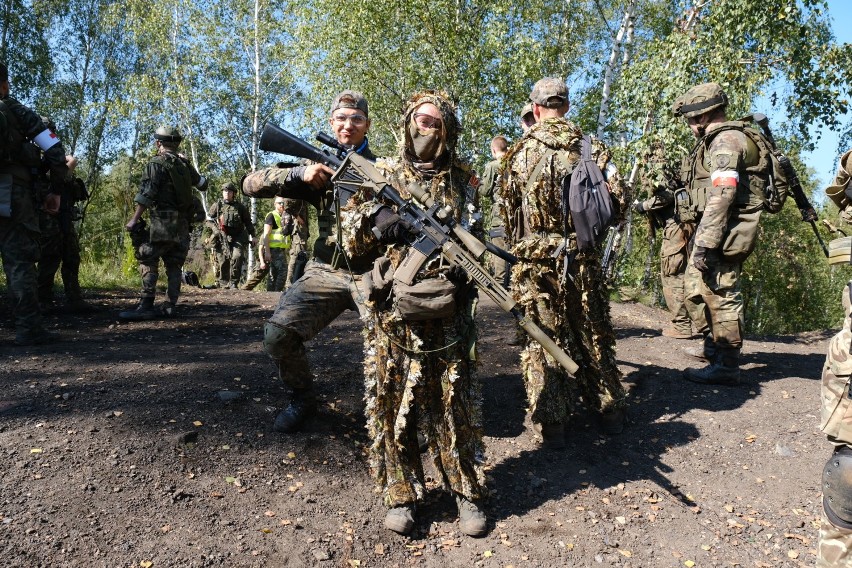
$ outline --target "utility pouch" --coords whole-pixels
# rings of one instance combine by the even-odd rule
[[[456,310],[455,294],[458,289],[453,282],[443,277],[427,278],[410,286],[394,279],[392,290],[395,300],[395,308],[399,315],[407,321],[424,321],[452,317]]]
[[[695,222],[697,217],[693,208],[689,190],[686,188],[679,188],[674,191],[675,205],[675,213],[680,223],[690,223]]]
[[[374,302],[379,303],[387,299],[390,292],[393,281],[394,270],[389,258],[385,256],[381,256],[375,260],[372,270],[364,275],[362,281],[368,299]]]
[[[13,178],[11,174],[0,174],[0,218],[11,218],[12,189],[13,187]]]
[[[152,244],[157,243],[180,243],[180,230],[179,215],[177,211],[166,211],[151,211],[150,216],[150,241]]]

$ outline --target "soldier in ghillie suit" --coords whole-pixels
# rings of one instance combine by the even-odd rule
[[[136,309],[119,312],[119,318],[127,320],[149,320],[161,316],[170,317],[174,315],[182,283],[182,268],[190,246],[190,224],[196,217],[197,204],[193,194],[193,186],[206,191],[206,181],[178,150],[182,137],[176,128],[168,126],[160,126],[154,136],[157,153],[146,165],[138,193],[135,197],[136,209],[125,227],[131,235],[142,281],[142,289],[140,301]],[[162,259],[167,275],[167,300],[158,308],[154,307],[160,259]],[[149,214],[149,230],[145,232],[141,217],[147,210]]]
[[[264,329],[264,348],[277,365],[280,378],[292,391],[292,396],[284,409],[277,416],[272,429],[286,433],[296,432],[316,411],[316,392],[304,345],[346,310],[362,312],[364,299],[361,289],[362,275],[370,270],[379,253],[376,240],[372,238],[365,218],[360,211],[357,195],[343,207],[337,208],[330,178],[334,172],[325,165],[316,163],[305,165],[283,164],[248,174],[241,185],[245,195],[262,198],[279,197],[301,200],[316,206],[318,214],[318,238],[313,247],[314,256],[307,264],[302,277],[287,289]],[[374,160],[366,135],[370,125],[367,102],[361,93],[347,90],[340,93],[332,103],[329,122],[338,142],[368,159]],[[351,239],[362,244],[344,251],[341,232],[360,229],[366,229],[367,236]]]
[[[219,279],[217,285],[224,288],[237,288],[242,274],[243,260],[249,245],[255,237],[255,229],[251,221],[251,217],[246,207],[235,198],[237,189],[234,183],[228,182],[222,185],[222,198],[211,205],[207,213],[208,220],[213,222],[219,231],[219,247],[214,249],[217,258]]]
[[[59,339],[58,334],[44,329],[37,296],[37,276],[35,263],[39,258],[39,226],[37,214],[37,197],[33,190],[32,169],[41,167],[42,159],[49,170],[51,187],[42,203],[45,210],[54,214],[58,213],[62,187],[68,171],[65,152],[59,138],[45,126],[40,116],[10,96],[8,67],[0,62],[0,254],[6,276],[16,331],[15,343],[19,345],[33,345],[53,342]]]
[[[615,355],[615,337],[609,311],[608,293],[601,269],[600,255],[597,249],[578,251],[572,220],[562,214],[562,181],[569,176],[580,159],[582,131],[564,118],[569,106],[567,88],[562,80],[546,77],[535,84],[531,96],[536,122],[506,156],[506,178],[502,193],[507,212],[506,225],[511,251],[519,260],[512,268],[511,282],[514,297],[527,314],[581,366],[573,380],[537,343],[528,338],[521,354],[521,365],[533,423],[540,428],[546,447],[563,448],[565,428],[581,394],[588,407],[600,413],[603,430],[608,433],[620,433],[624,423],[625,393]],[[614,204],[620,213],[623,190],[617,172],[609,162],[610,154],[601,142],[592,139],[592,156],[607,175]]]
[[[365,337],[365,371],[371,471],[389,509],[384,526],[400,534],[408,534],[414,526],[415,505],[424,497],[425,483],[417,436],[418,427],[425,436],[439,478],[457,499],[461,531],[470,536],[484,536],[487,521],[479,506],[486,493],[483,469],[484,453],[481,422],[481,388],[474,369],[476,291],[463,270],[450,269],[438,253],[424,262],[410,286],[394,279],[393,273],[413,250],[392,208],[382,206],[372,216],[384,242],[391,243],[371,274],[372,287]],[[416,94],[409,99],[402,122],[404,144],[399,158],[377,162],[378,168],[403,197],[410,197],[407,187],[414,181],[431,194],[437,205],[448,208],[459,222],[468,204],[476,204],[477,196],[469,167],[457,161],[455,150],[460,128],[454,105],[445,94],[429,91]]]
[[[742,122],[729,122],[726,116],[727,96],[717,83],[706,83],[694,87],[676,99],[673,108],[675,115],[684,117],[697,140],[696,146],[683,164],[681,177],[686,187],[683,198],[677,200],[678,214],[682,222],[695,224],[694,243],[685,277],[685,293],[693,321],[699,321],[704,311],[710,330],[704,337],[703,356],[710,362],[706,368],[685,370],[684,377],[691,381],[704,384],[735,385],[740,379],[739,359],[743,341],[743,301],[740,285],[742,265],[756,246],[759,220],[764,207],[764,190],[769,183],[771,164],[752,137],[743,131],[748,127]]]
[[[698,332],[704,334],[710,331],[702,308],[687,309],[684,285],[684,277],[688,263],[689,244],[695,229],[694,223],[683,223],[675,213],[675,193],[680,189],[680,172],[667,157],[662,143],[657,142],[653,144],[641,178],[641,183],[648,198],[634,203],[633,208],[638,213],[648,215],[652,231],[662,229],[660,254],[661,283],[665,302],[672,315],[671,325],[661,331],[664,336],[676,339],[691,339],[693,335],[693,323],[689,314],[701,315],[701,320],[694,322]],[[701,301],[700,297],[691,299]]]

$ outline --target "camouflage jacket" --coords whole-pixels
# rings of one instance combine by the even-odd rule
[[[580,143],[583,133],[577,126],[562,118],[551,118],[535,124],[507,154],[504,160],[506,172],[500,195],[505,207],[504,220],[513,254],[522,258],[547,258],[564,243],[566,235],[569,240],[569,249],[574,247],[574,229],[570,217],[566,219],[562,209],[562,180],[570,175],[580,158]],[[624,211],[624,186],[617,172],[610,162],[610,152],[602,142],[592,138],[592,154],[602,171],[606,173],[615,210],[620,214]],[[546,160],[537,178],[530,187],[530,178],[542,158]]]
[[[164,150],[149,160],[145,167],[139,189],[134,201],[148,208],[163,211],[177,211],[187,222],[193,218],[195,206],[193,202],[192,186],[197,185],[201,179],[200,175],[187,159],[172,151]],[[172,167],[183,179],[183,185],[187,187],[177,187],[172,176]]]
[[[479,187],[479,195],[490,200],[490,218],[492,227],[503,227],[505,214],[499,190],[502,178],[501,160],[496,159],[487,163],[484,169],[480,186]]]
[[[704,137],[699,139],[691,155],[686,161],[682,174],[691,191],[692,200],[706,199],[695,236],[695,245],[715,250],[723,245],[728,233],[729,218],[736,212],[759,211],[763,206],[762,199],[752,195],[748,183],[750,173],[761,161],[759,150],[741,130],[727,129],[717,132],[713,131],[725,127],[727,123],[709,125]],[[744,238],[752,239],[757,235],[750,232]]]
[[[215,220],[221,229],[228,235],[241,242],[247,242],[247,235],[255,236],[255,229],[251,221],[251,217],[245,205],[237,201],[226,203],[224,200],[220,199],[209,208],[207,215]]]
[[[852,302],[850,298],[850,282],[843,291],[843,305],[846,313],[843,327],[830,341],[821,379],[821,429],[835,445],[852,445],[852,400],[849,395],[850,381],[852,374],[852,358],[849,351],[852,346]]]

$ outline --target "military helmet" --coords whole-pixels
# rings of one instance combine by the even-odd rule
[[[227,182],[221,185],[221,191],[227,191],[236,192],[236,185],[232,182]]]
[[[175,127],[163,125],[157,128],[153,137],[157,140],[176,143],[181,141],[182,137],[179,131]]]
[[[724,91],[719,84],[711,82],[694,86],[675,100],[672,109],[675,115],[690,118],[701,115],[717,108],[724,107],[728,104],[728,99]]]

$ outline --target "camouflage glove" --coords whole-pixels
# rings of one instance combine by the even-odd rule
[[[693,255],[693,264],[700,272],[705,273],[711,270],[711,266],[712,262],[710,258],[711,249],[705,248],[707,247],[696,246]]]

